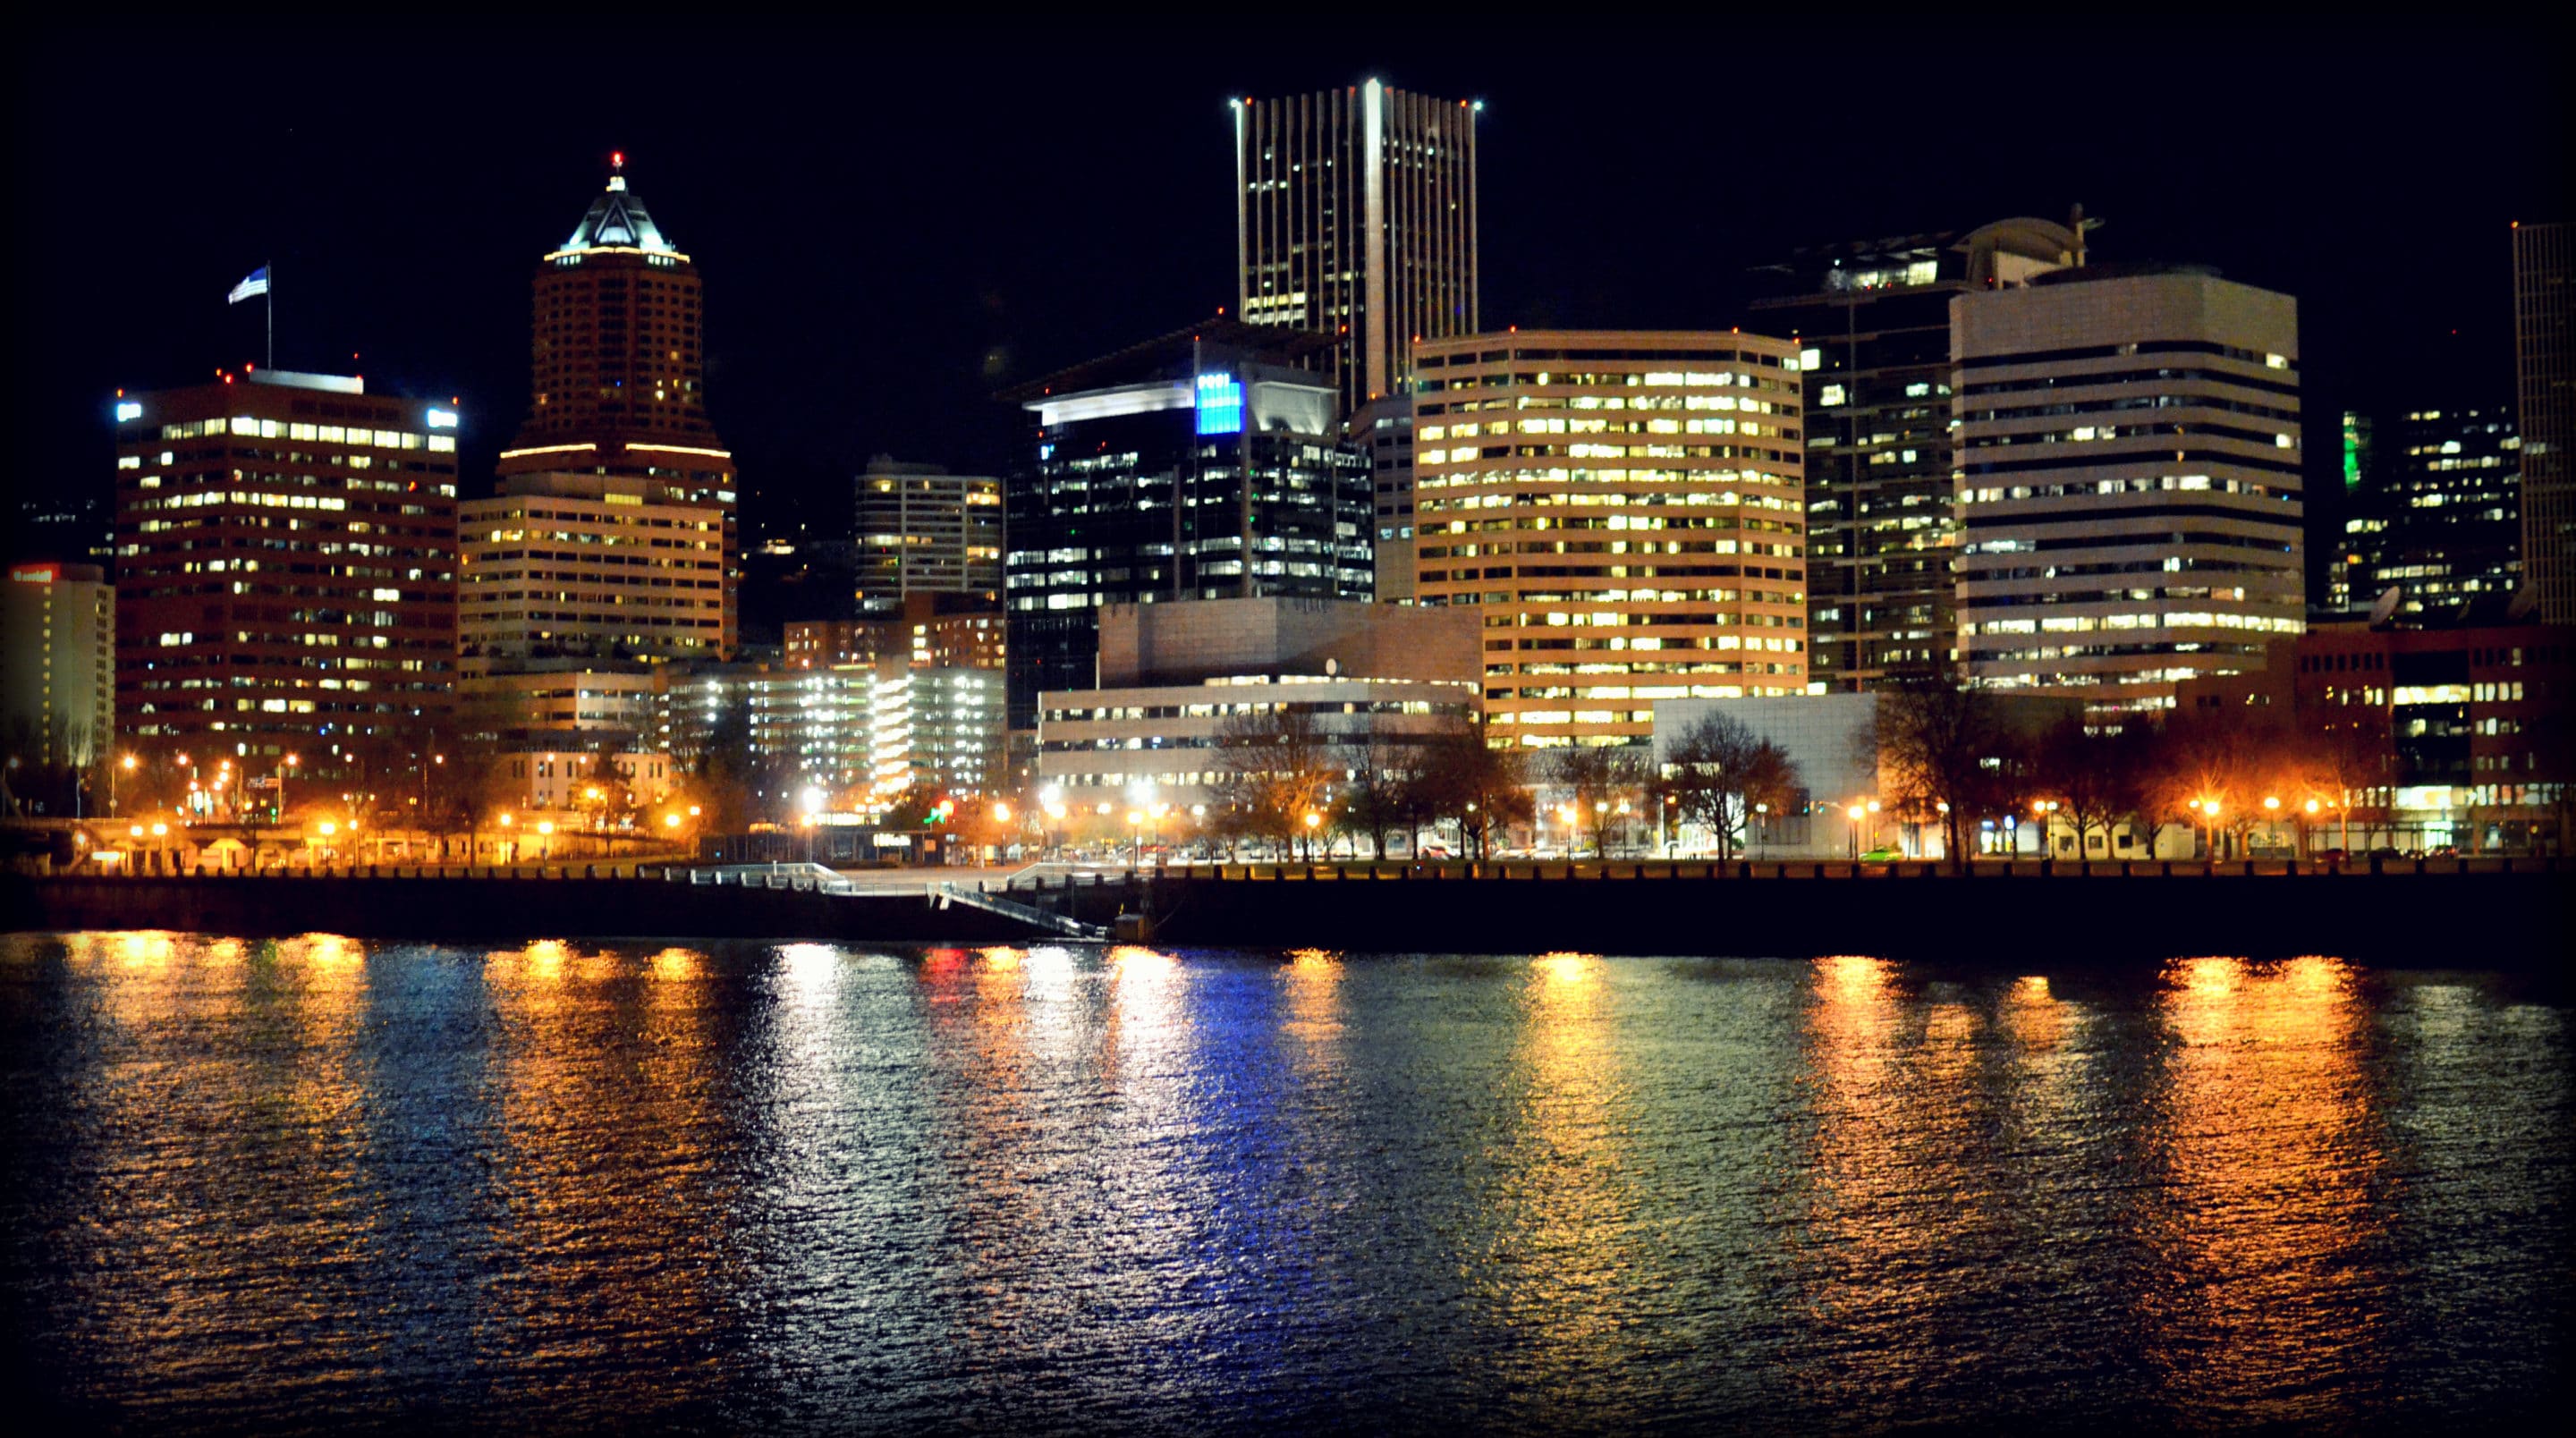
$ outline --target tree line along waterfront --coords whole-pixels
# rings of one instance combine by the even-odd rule
[[[740,724],[721,727],[696,756],[651,784],[597,756],[563,754],[565,806],[544,817],[519,812],[526,781],[510,776],[489,740],[423,738],[416,750],[388,743],[377,783],[362,752],[355,786],[305,780],[293,753],[257,774],[224,757],[118,755],[96,775],[105,813],[17,829],[18,864],[51,872],[338,871],[383,864],[497,866],[692,860],[721,854],[843,862],[1084,860],[1106,864],[1554,859],[1840,859],[1884,862],[2341,860],[2444,852],[2371,843],[2347,805],[2374,782],[2388,741],[2358,723],[2302,723],[2269,707],[2176,710],[2159,724],[2092,725],[2073,704],[2037,704],[1973,687],[1918,683],[1880,695],[1843,740],[1848,753],[1804,756],[1721,705],[1676,720],[1654,745],[1497,748],[1473,721],[1391,736],[1281,703],[1226,721],[1213,741],[1211,801],[1182,806],[1145,784],[1099,798],[1033,782],[1015,794],[920,794],[870,827],[866,840],[902,835],[904,853],[877,842],[854,854],[789,759],[757,752]],[[2538,855],[2554,847],[2536,838],[2502,851]]]

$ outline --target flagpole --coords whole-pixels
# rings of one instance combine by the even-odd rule
[[[270,369],[274,371],[274,266],[272,261],[266,267],[267,283],[263,291],[263,297],[266,302],[267,340],[267,352],[266,361]]]

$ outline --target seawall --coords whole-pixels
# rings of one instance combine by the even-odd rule
[[[1032,937],[1027,925],[964,905],[937,907],[918,893],[839,895],[626,877],[576,878],[434,875],[423,877],[8,877],[0,880],[0,931],[160,929],[248,936],[326,932],[366,938],[520,941],[534,938],[789,939],[898,943],[1018,943]]]
[[[2437,864],[2382,873],[2283,866],[2159,867],[1950,872],[1929,865],[1625,864],[1291,868],[1166,874],[1151,881],[1147,902],[1156,943],[1179,946],[1301,946],[1373,952],[1585,952],[1807,957],[1838,952],[1950,962],[2042,963],[2215,954],[2266,957],[2324,953],[2388,966],[2560,967],[2571,948],[2569,870],[2562,864],[2524,860],[2518,867]]]

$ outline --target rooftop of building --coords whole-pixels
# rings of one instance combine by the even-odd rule
[[[2154,277],[2195,277],[2211,279],[2224,278],[2220,269],[2206,264],[2150,260],[2136,260],[2088,264],[2084,267],[2053,270],[2033,277],[2028,282],[2033,286],[2047,286]]]
[[[1052,395],[1076,394],[1098,389],[1190,377],[1211,357],[1239,366],[1247,362],[1289,369],[1308,359],[1334,351],[1337,341],[1333,336],[1281,326],[1252,325],[1220,314],[1094,359],[1068,367],[998,392],[994,398],[1004,403],[1023,404]],[[1329,383],[1320,375],[1311,377],[1316,384]]]
[[[571,235],[554,255],[602,249],[630,249],[686,259],[662,234],[638,195],[631,191],[622,172],[624,158],[621,153],[612,161],[616,169],[601,195],[592,203]]]

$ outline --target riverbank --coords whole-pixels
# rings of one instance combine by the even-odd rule
[[[324,932],[364,938],[518,941],[533,938],[805,939],[867,942],[989,944],[1023,940],[1032,930],[1016,920],[918,893],[839,894],[686,882],[687,871],[624,868],[586,878],[580,870],[491,874],[432,870],[401,875],[0,878],[0,931],[163,930],[259,937]]]
[[[1173,945],[1301,945],[1357,951],[1533,951],[1814,956],[1841,952],[1921,959],[2160,958],[2204,953],[2259,957],[2322,954],[2407,966],[2494,965],[2500,953],[2555,966],[2569,947],[2568,870],[2559,860],[2410,862],[2381,869],[2270,865],[1977,866],[1962,874],[1936,865],[1610,863],[1216,869],[1167,873],[1149,881],[1144,902],[1156,941]]]
[[[1582,864],[1237,866],[1100,874],[1010,889],[1012,900],[1096,925],[1141,912],[1145,940],[1164,946],[1337,949],[1348,952],[1575,951],[1610,953],[1815,956],[1842,952],[1951,961],[2331,954],[2370,963],[2437,967],[2520,954],[2530,966],[2556,966],[2570,947],[2569,874],[2561,861],[2406,863],[2374,872],[2279,865],[1991,866],[1961,874],[1926,865],[1586,863]],[[1057,942],[1060,936],[1018,918],[921,892],[827,893],[689,882],[688,870],[302,877],[11,877],[0,885],[0,930],[148,929],[245,935],[329,932],[358,937],[507,940],[540,937],[821,940],[955,944]]]

